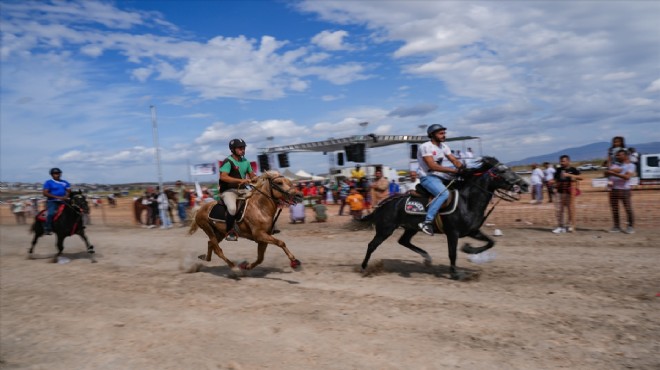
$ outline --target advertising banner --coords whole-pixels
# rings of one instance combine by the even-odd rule
[[[205,163],[201,164],[191,165],[191,175],[193,176],[210,175],[214,175],[217,173],[216,170],[216,164],[214,163]]]

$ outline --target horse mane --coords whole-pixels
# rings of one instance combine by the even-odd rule
[[[278,171],[274,170],[268,170],[270,171],[266,171],[261,175],[257,178],[257,181],[255,185],[257,187],[259,187],[266,181],[270,178],[274,178],[282,175]]]
[[[474,162],[475,166],[473,167],[468,167],[472,170],[477,172],[480,171],[485,171],[490,169],[496,166],[499,162],[496,157],[488,156],[482,156]]]

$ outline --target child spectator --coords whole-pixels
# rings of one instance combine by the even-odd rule
[[[328,217],[327,216],[327,208],[322,202],[320,199],[317,199],[314,206],[312,207],[315,213],[316,222],[326,222]]]
[[[359,193],[355,187],[351,187],[349,196],[346,199],[346,203],[349,204],[353,218],[357,220],[361,219],[365,201],[363,196]]]

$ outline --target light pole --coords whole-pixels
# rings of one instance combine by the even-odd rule
[[[366,167],[365,170],[367,173],[368,176],[369,164],[369,154],[368,156],[369,151],[369,147],[367,142],[366,140],[364,141],[365,147],[365,162],[366,160],[365,167]],[[366,134],[366,129],[369,123],[370,122],[365,121],[364,122],[360,122],[359,125],[364,130],[364,134]]]
[[[157,170],[158,181],[159,191],[164,191],[163,186],[161,165],[159,144],[157,123],[156,116],[156,107],[152,105],[150,107],[151,111],[152,125],[152,132],[154,144]]]

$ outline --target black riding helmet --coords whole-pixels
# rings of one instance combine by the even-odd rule
[[[246,143],[243,139],[239,138],[234,138],[236,139],[232,139],[229,143],[229,148],[232,153],[234,153],[235,148],[243,147],[244,148],[246,147]]]
[[[240,147],[246,147],[246,143],[243,139],[237,138],[233,139],[229,142],[229,147],[232,152],[235,148]]]
[[[445,127],[440,124],[431,124],[427,129],[427,136],[431,138],[437,131],[446,130],[446,127]]]
[[[50,170],[50,174],[52,175],[56,173],[60,173],[61,175],[62,171],[58,168],[53,168]]]

